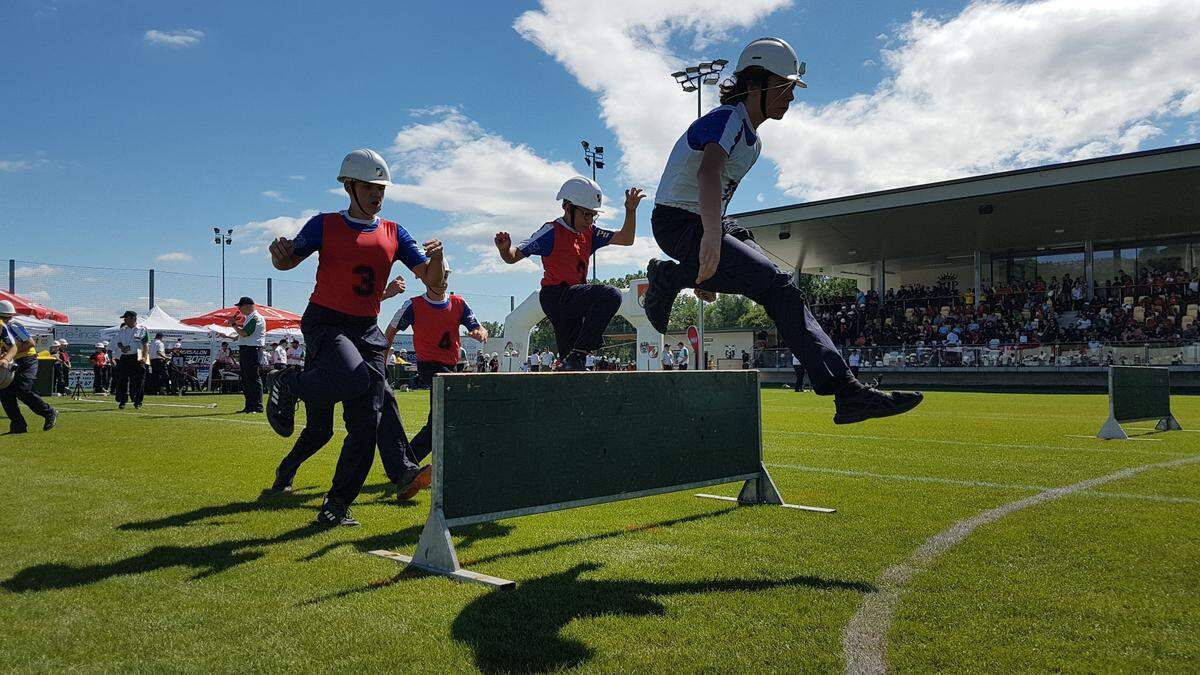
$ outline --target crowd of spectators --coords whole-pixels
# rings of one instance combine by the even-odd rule
[[[844,347],[911,345],[939,345],[1056,344],[1089,342],[1134,343],[1191,341],[1198,338],[1197,306],[1200,301],[1200,268],[1190,272],[1180,269],[1169,271],[1142,269],[1137,278],[1121,270],[1114,278],[1096,281],[1089,300],[1084,278],[1065,275],[1047,280],[1039,276],[1032,281],[961,290],[950,278],[932,286],[912,284],[889,290],[881,298],[874,290],[849,297],[814,302],[811,310],[837,345]]]

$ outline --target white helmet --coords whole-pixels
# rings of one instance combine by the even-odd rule
[[[767,37],[752,41],[742,52],[737,63],[735,74],[753,66],[759,66],[772,73],[794,82],[800,87],[804,88],[808,87],[801,79],[805,72],[806,64],[798,61],[796,53],[788,43],[781,38]]]
[[[556,200],[565,200],[579,207],[599,212],[602,201],[602,192],[600,186],[593,180],[580,176],[576,176],[566,181],[557,193]]]
[[[391,186],[390,175],[390,170],[385,160],[374,150],[364,148],[353,151],[344,157],[338,177],[339,182],[344,183],[348,180],[354,180],[384,186]]]
[[[14,306],[10,301],[6,300],[0,300],[0,316],[11,316],[17,314]]]

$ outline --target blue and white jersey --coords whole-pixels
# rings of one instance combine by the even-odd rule
[[[745,105],[739,102],[733,105],[722,105],[692,123],[673,148],[659,183],[655,198],[656,203],[683,209],[695,213],[700,214],[698,174],[704,149],[709,143],[718,143],[728,155],[722,175],[723,195],[723,209],[728,205],[739,183],[757,160],[761,151],[761,141],[751,126]]]

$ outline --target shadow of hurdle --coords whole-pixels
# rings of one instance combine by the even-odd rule
[[[657,598],[673,595],[701,593],[752,592],[792,586],[868,593],[876,589],[871,584],[809,576],[798,576],[780,580],[755,580],[733,579],[666,583],[625,580],[593,580],[581,578],[583,574],[602,568],[598,563],[582,563],[562,572],[522,581],[512,590],[484,594],[467,605],[452,624],[451,638],[472,647],[477,668],[483,671],[528,673],[559,670],[580,666],[595,656],[593,650],[577,640],[561,635],[562,630],[573,620],[603,616],[663,616],[666,610]]]

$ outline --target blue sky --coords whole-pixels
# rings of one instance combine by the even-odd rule
[[[1009,168],[1195,141],[1200,100],[1200,54],[1190,33],[1200,2],[1152,0],[1137,4],[1054,0],[1028,3],[711,1],[494,3],[397,3],[143,2],[99,0],[12,0],[0,6],[0,81],[5,103],[0,109],[0,257],[33,262],[215,274],[220,266],[210,227],[234,226],[239,234],[228,256],[229,275],[289,279],[275,303],[299,312],[316,260],[286,274],[271,270],[263,245],[271,235],[293,232],[310,212],[345,208],[334,179],[342,154],[362,145],[385,152],[402,187],[391,190],[384,212],[420,238],[446,239],[457,288],[485,319],[502,320],[511,294],[519,301],[536,288],[539,272],[528,263],[504,269],[490,247],[490,233],[503,228],[522,238],[557,214],[553,187],[567,174],[584,171],[579,139],[607,147],[609,166],[599,176],[617,218],[621,188],[636,184],[652,188],[670,145],[694,117],[695,99],[675,89],[668,73],[692,60],[735,57],[745,41],[768,33],[787,38],[808,63],[808,83],[785,122],[763,128],[764,158],[739,189],[732,212]],[[131,289],[29,266],[17,288],[86,320],[137,300]],[[181,315],[216,307],[220,289],[199,279],[158,293],[166,310]],[[631,250],[601,252],[601,277],[640,269],[655,249],[645,238]],[[648,235],[650,204],[643,204],[639,232]]]

